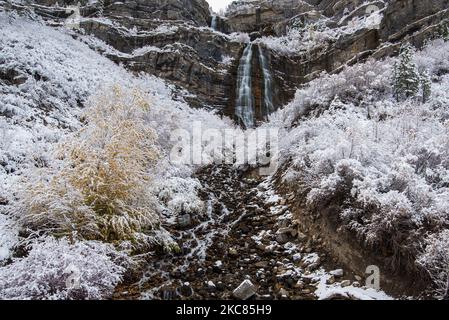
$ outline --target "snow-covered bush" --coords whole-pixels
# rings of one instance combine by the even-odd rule
[[[375,29],[379,26],[378,22],[382,19],[380,12],[375,12],[368,16],[356,17],[348,23],[337,27],[328,27],[329,18],[321,18],[320,20],[304,25],[299,21],[291,20],[291,25],[285,36],[277,37],[270,36],[261,38],[256,41],[263,43],[268,47],[273,50],[286,54],[296,55],[313,52],[318,53],[326,49],[330,45],[335,42],[341,37],[353,34],[363,29]]]
[[[280,146],[280,159],[284,182],[306,194],[307,200],[306,206],[311,211],[336,215],[342,228],[354,234],[369,248],[383,250],[393,268],[418,270],[415,260],[426,237],[440,228],[447,228],[449,220],[449,116],[448,101],[449,75],[430,73],[431,77],[438,76],[438,82],[431,82],[432,95],[426,104],[421,99],[397,102],[390,87],[394,58],[378,62],[371,61],[347,68],[337,75],[324,75],[298,91],[294,101],[283,110],[273,114],[268,125],[281,127]],[[418,70],[443,70],[439,66],[443,64],[444,54],[423,60],[422,53],[416,53],[420,61],[417,65]],[[427,50],[434,46],[438,50],[449,49],[449,45],[436,41]],[[330,205],[334,210],[326,210]]]
[[[425,249],[417,261],[423,268],[427,270],[435,285],[436,296],[441,297],[448,298],[449,294],[449,245],[448,247],[449,239],[449,230],[445,230],[437,234],[431,235],[427,240]]]
[[[116,86],[111,91],[97,98],[85,113],[86,125],[78,132],[69,138],[59,147],[60,167],[53,169],[54,173],[48,177],[41,174],[42,170],[37,170],[38,183],[26,187],[19,208],[24,214],[24,224],[38,230],[49,229],[54,233],[60,235],[78,234],[87,239],[96,239],[110,242],[136,239],[136,234],[143,233],[158,228],[159,220],[154,208],[154,201],[149,191],[151,180],[151,171],[159,154],[155,144],[156,137],[153,129],[144,122],[144,114],[149,111],[150,106],[140,92],[124,92]]]
[[[318,116],[325,109],[332,108],[339,109],[339,102],[348,103],[354,103],[366,106],[367,110],[375,108],[381,114],[381,105],[374,106],[376,100],[383,97],[390,96],[392,91],[390,86],[391,70],[391,66],[389,60],[383,62],[371,60],[366,63],[353,66],[338,74],[324,74],[304,87],[296,92],[295,99],[284,109],[272,115],[271,121],[278,123],[279,120],[289,126],[296,123],[298,119],[311,113]]]
[[[84,299],[103,299],[111,296],[115,287],[122,279],[124,273],[131,263],[125,254],[117,251],[110,245],[94,241],[71,243],[68,239],[64,238],[58,240],[51,237],[46,237],[33,244],[31,249],[26,257],[14,259],[12,263],[0,269],[0,299],[43,299],[47,300]]]
[[[198,196],[198,190],[201,189],[201,185],[198,180],[189,178],[186,179],[178,177],[175,177],[160,183],[156,188],[155,192],[158,197],[164,204],[167,209],[175,216],[184,213],[199,215],[203,215],[205,208],[205,204]]]

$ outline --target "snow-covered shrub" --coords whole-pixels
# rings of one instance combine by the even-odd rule
[[[320,20],[304,25],[300,22],[296,21],[292,18],[292,23],[285,36],[277,37],[270,36],[261,38],[256,41],[263,43],[269,48],[285,54],[297,55],[307,53],[320,53],[333,43],[340,37],[353,34],[363,29],[374,29],[378,28],[378,22],[381,21],[381,15],[378,11],[369,16],[364,16],[356,18],[346,24],[336,27],[328,27],[329,18],[321,18]]]
[[[86,299],[103,299],[111,296],[116,286],[122,279],[124,273],[131,263],[125,254],[117,251],[110,245],[94,241],[80,242],[71,243],[68,239],[64,238],[58,240],[51,237],[46,237],[33,244],[31,249],[26,257],[14,259],[12,263],[0,269],[0,299],[43,299],[47,300]]]
[[[432,94],[427,103],[422,103],[421,99],[397,102],[390,86],[394,58],[377,62],[371,61],[347,68],[337,75],[324,75],[298,91],[294,100],[284,109],[273,114],[267,127],[274,126],[280,127],[280,166],[286,184],[305,193],[307,199],[306,206],[310,211],[336,215],[331,218],[340,222],[340,230],[346,230],[359,238],[367,247],[384,252],[393,269],[401,268],[415,271],[419,269],[415,263],[421,245],[429,234],[440,228],[447,228],[449,220],[449,134],[448,94],[449,75],[431,73],[430,77],[438,76],[439,81],[430,83]],[[439,67],[445,58],[443,54],[417,63],[419,70],[442,71]],[[436,41],[435,45],[438,50],[444,49],[442,43]]]
[[[240,32],[234,32],[236,33],[231,33],[228,37],[231,42],[236,42],[244,44],[252,42],[251,41],[249,34]]]
[[[87,239],[96,239],[110,242],[136,239],[136,234],[143,233],[158,228],[159,220],[154,207],[154,200],[149,191],[151,180],[151,171],[156,162],[158,151],[155,145],[156,136],[153,129],[144,122],[144,114],[149,111],[150,106],[140,92],[124,92],[115,86],[111,91],[101,95],[85,113],[86,126],[74,135],[69,137],[59,148],[61,167],[53,169],[54,173],[48,177],[41,174],[42,170],[37,171],[38,182],[24,189],[23,199],[19,207],[24,214],[25,224],[37,230],[50,229],[54,234],[63,235],[78,234]]]
[[[418,263],[426,270],[427,270],[435,285],[435,295],[439,297],[443,297],[447,298],[449,295],[449,245],[449,230],[445,230],[437,234],[432,235],[427,239],[425,249],[418,259]]]
[[[380,106],[371,106],[380,98],[390,96],[392,91],[390,86],[391,68],[389,60],[381,62],[379,61],[370,60],[363,64],[359,64],[346,69],[342,73],[329,75],[324,73],[318,78],[296,92],[295,99],[284,109],[274,114],[271,119],[272,123],[280,120],[288,125],[294,124],[298,118],[311,114],[319,115],[325,109],[332,108],[339,109],[339,102],[366,105],[366,108],[375,108],[379,111]]]
[[[5,215],[3,215],[0,210],[0,266],[5,261],[10,258],[12,249],[17,241],[18,236],[16,231],[15,224],[10,218]]]
[[[198,196],[198,190],[201,189],[201,185],[198,180],[189,178],[186,179],[178,177],[174,177],[161,183],[156,187],[155,193],[169,211],[175,216],[185,213],[197,215],[203,215],[205,208],[205,204]]]

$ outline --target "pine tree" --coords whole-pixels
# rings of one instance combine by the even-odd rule
[[[429,73],[427,71],[423,71],[421,74],[420,79],[421,77],[421,83],[422,99],[423,103],[426,103],[429,99],[431,95],[431,81]]]
[[[393,85],[396,98],[399,102],[400,99],[413,97],[417,95],[419,91],[420,85],[420,78],[418,70],[416,65],[413,61],[414,48],[408,43],[401,47],[401,49],[399,57],[399,61],[395,63],[394,68]]]

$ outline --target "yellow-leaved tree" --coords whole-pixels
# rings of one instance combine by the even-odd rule
[[[159,228],[159,218],[155,211],[155,203],[150,191],[152,171],[159,156],[159,151],[155,144],[156,134],[145,119],[150,107],[148,100],[142,92],[125,90],[116,86],[97,97],[84,113],[84,127],[60,144],[56,155],[60,164],[55,168],[43,168],[24,192],[21,209],[25,213],[24,222],[27,227],[37,230],[50,230],[53,234],[63,236],[74,236],[111,242],[129,240],[135,243],[140,242],[149,234]],[[50,174],[43,174],[42,170],[51,170]]]

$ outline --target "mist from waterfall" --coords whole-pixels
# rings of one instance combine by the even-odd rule
[[[253,45],[251,42],[245,49],[239,63],[237,79],[237,99],[236,103],[235,114],[240,124],[247,128],[253,128],[255,125],[255,121],[254,98],[252,91],[252,67]]]
[[[263,111],[263,113],[265,120],[268,120],[268,116],[275,111],[273,103],[273,82],[272,78],[269,64],[267,59],[261,47],[259,45],[259,60],[262,70],[263,74],[264,88]]]

